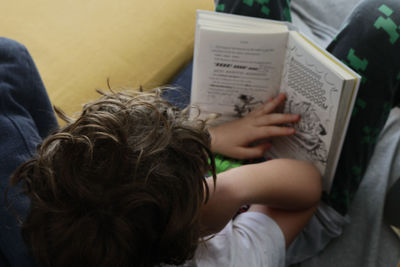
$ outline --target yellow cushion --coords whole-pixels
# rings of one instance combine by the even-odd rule
[[[103,0],[70,0],[66,1],[56,0],[15,0],[2,3],[2,13],[0,20],[3,36],[14,39],[26,45],[35,61],[54,105],[60,107],[69,114],[78,111],[83,103],[96,97],[95,88],[107,88],[107,77],[112,87],[137,87],[142,84],[145,89],[166,83],[183,65],[189,61],[192,55],[196,9],[213,9],[213,0],[119,0],[115,1]]]

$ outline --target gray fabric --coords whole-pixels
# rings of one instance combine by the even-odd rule
[[[396,235],[387,224],[383,223],[383,213],[385,197],[387,190],[398,178],[400,171],[400,109],[397,108],[392,110],[388,121],[380,136],[377,146],[369,166],[348,214],[351,219],[351,223],[345,226],[343,234],[339,237],[333,240],[320,254],[301,264],[302,267],[335,267],[339,266],[343,267],[350,266],[348,267],[361,266],[365,267],[388,266],[396,266],[400,257],[400,241]]]
[[[331,240],[343,234],[343,229],[349,222],[348,216],[344,217],[329,206],[322,202],[321,202],[315,214],[305,228],[300,234],[292,243],[288,249],[286,255],[286,266],[304,261],[314,256],[323,250],[329,244]]]
[[[291,0],[291,7],[292,21],[301,31],[301,32],[314,40],[322,47],[326,47],[336,35],[346,19],[359,1],[361,0],[338,0],[332,1],[310,0]]]

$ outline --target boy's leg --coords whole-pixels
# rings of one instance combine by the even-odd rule
[[[400,60],[400,2],[396,0],[369,0],[363,2],[355,9],[344,28],[327,49],[338,58],[361,75],[362,79],[352,116],[347,133],[332,189],[328,197],[330,204],[340,213],[345,214],[365,172],[374,149],[378,136],[386,121],[392,107],[399,104]]]
[[[289,6],[290,0],[234,0],[236,1],[228,0],[218,0],[216,3],[216,11],[254,17],[264,18],[276,20],[287,21],[291,21],[290,10]]]
[[[1,90],[3,95],[7,94],[7,99],[19,107],[20,111],[12,110],[22,116],[32,118],[41,138],[45,138],[51,131],[58,127],[56,119],[45,88],[34,63],[27,49],[22,45],[9,39],[4,38],[0,38],[1,55],[1,67],[0,80],[3,84]],[[3,102],[7,101],[3,98]]]
[[[0,260],[6,261],[11,266],[33,266],[34,262],[28,254],[20,234],[20,229],[17,219],[4,202],[4,193],[8,186],[10,176],[20,164],[32,156],[37,145],[51,130],[57,127],[57,123],[44,87],[34,64],[25,47],[14,41],[4,38],[0,38],[0,153],[0,254],[4,256]],[[11,188],[7,196],[14,211],[23,217],[29,208],[29,200],[24,196],[18,193],[18,189]]]

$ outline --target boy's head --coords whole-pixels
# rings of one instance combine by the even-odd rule
[[[209,136],[202,122],[189,120],[186,114],[161,99],[159,93],[116,93],[104,94],[100,99],[85,106],[80,117],[46,139],[38,148],[37,156],[20,166],[12,177],[12,185],[21,182],[25,193],[31,199],[31,209],[22,227],[22,235],[34,255],[42,264],[56,266],[150,266],[161,263],[179,264],[192,257],[198,242],[200,233],[199,216],[200,208],[209,195],[204,175],[210,168],[207,158],[211,157]]]

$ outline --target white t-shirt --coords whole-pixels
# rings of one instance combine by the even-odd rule
[[[285,260],[285,242],[283,234],[278,225],[270,218],[264,214],[257,212],[246,212],[239,215],[232,221],[220,232],[210,239],[198,246],[194,259],[183,265],[186,266],[211,267],[216,266],[231,267],[235,266],[240,267],[279,267],[284,266]]]

